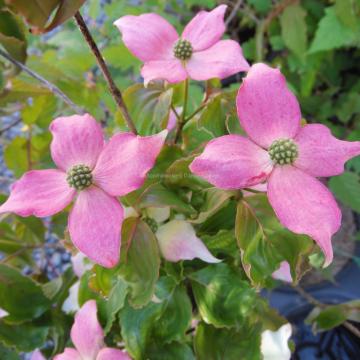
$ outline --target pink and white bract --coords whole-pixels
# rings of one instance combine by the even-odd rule
[[[301,112],[296,98],[287,87],[285,78],[278,69],[273,69],[264,64],[259,63],[251,67],[237,95],[237,110],[241,125],[247,134],[248,138],[238,135],[226,135],[210,141],[202,154],[193,161],[190,167],[192,172],[204,178],[215,186],[225,189],[236,189],[250,187],[263,182],[268,181],[268,198],[277,216],[282,224],[295,233],[308,235],[316,241],[325,255],[325,266],[331,263],[333,256],[331,237],[341,226],[341,212],[332,194],[317,178],[338,175],[344,171],[344,163],[349,159],[360,154],[360,142],[349,142],[336,139],[325,125],[311,124],[301,127]]]
[[[165,140],[167,130],[152,136],[142,137],[129,133],[120,133],[112,137],[108,142],[104,141],[103,133],[101,127],[89,114],[82,116],[78,115],[57,118],[51,123],[50,127],[53,137],[51,145],[51,155],[58,169],[38,170],[29,171],[14,183],[8,200],[0,206],[0,214],[11,212],[21,216],[30,216],[45,217],[53,215],[61,211],[74,200],[74,205],[70,213],[68,225],[70,236],[77,248],[95,262],[106,267],[114,267],[119,260],[120,252],[121,226],[124,216],[122,207],[116,197],[124,195],[142,186],[148,171],[152,168]]]
[[[247,71],[249,66],[242,53],[241,46],[234,40],[220,40],[225,31],[224,15],[227,7],[226,5],[220,5],[210,12],[204,11],[199,12],[186,26],[180,38],[174,27],[159,15],[152,13],[143,14],[139,16],[126,15],[114,22],[122,34],[124,43],[132,53],[144,63],[141,72],[146,84],[151,80],[160,79],[173,83],[181,82],[189,77],[195,80],[207,80],[213,78],[224,78],[241,71]]]
[[[176,262],[182,260],[190,260],[197,258],[209,263],[217,263],[221,261],[213,256],[202,241],[202,240],[197,237],[194,229],[191,224],[183,220],[172,220],[160,226],[156,234],[159,244],[160,250],[165,259],[171,262]]]
[[[66,348],[62,354],[55,356],[54,360],[131,360],[127,353],[120,350],[106,347],[104,343],[104,334],[97,318],[97,311],[96,302],[93,300],[89,300],[82,306],[75,316],[75,320],[71,330],[71,339],[76,349],[70,348]]]

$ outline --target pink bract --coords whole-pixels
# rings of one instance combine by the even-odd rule
[[[82,306],[75,316],[75,320],[71,330],[71,339],[76,349],[70,348],[66,348],[62,354],[55,356],[54,360],[131,360],[128,354],[120,350],[106,347],[104,343],[104,334],[97,318],[97,311],[96,302],[93,300],[89,300]]]
[[[286,282],[292,283],[292,278],[291,274],[290,267],[289,263],[286,261],[282,261],[278,269],[272,274],[272,278]]]
[[[161,79],[173,83],[181,82],[189,77],[195,80],[207,80],[213,78],[224,78],[241,71],[247,71],[249,66],[242,53],[240,45],[232,40],[220,40],[225,31],[224,16],[227,6],[221,5],[209,12],[201,11],[188,23],[180,38],[173,26],[157,14],[149,13],[136,16],[128,15],[120,18],[114,23],[122,34],[123,41],[132,54],[145,63],[141,71],[146,85],[150,80]],[[189,42],[192,50],[190,56],[183,59],[175,56],[174,48],[179,40]]]
[[[122,133],[114,136],[106,143],[101,128],[94,118],[87,114],[56,118],[49,126],[53,136],[51,147],[51,155],[59,169],[39,170],[33,170],[26,173],[19,180],[14,183],[8,200],[0,206],[0,214],[11,212],[21,216],[27,216],[34,215],[40,217],[51,216],[61,211],[74,200],[74,205],[70,213],[68,226],[71,239],[79,250],[95,262],[106,267],[113,267],[118,263],[120,254],[121,226],[124,217],[122,206],[116,198],[126,194],[142,186],[148,171],[152,168],[165,140],[167,130],[152,136],[143,137],[128,133]],[[69,185],[67,178],[72,168],[78,165],[85,165],[92,174],[92,184],[79,191]]]
[[[344,171],[344,163],[351,158],[360,154],[360,141],[350,142],[337,140],[326,126],[312,124],[301,127],[301,111],[297,100],[287,87],[285,78],[278,70],[260,63],[251,67],[237,95],[237,110],[241,126],[246,132],[249,138],[238,135],[226,135],[210,141],[202,154],[195,159],[190,166],[191,171],[219,188],[228,189],[236,189],[250,187],[267,181],[267,192],[270,203],[281,223],[295,233],[308,235],[315,240],[325,255],[325,266],[329,265],[334,257],[330,238],[341,226],[341,213],[332,194],[316,177],[338,175]]]

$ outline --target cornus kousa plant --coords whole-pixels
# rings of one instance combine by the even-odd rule
[[[359,301],[354,298],[343,304],[329,298],[323,303],[308,292],[307,284],[321,279],[336,279],[338,290],[344,283],[336,274],[355,248],[356,228],[354,211],[359,211],[359,168],[358,79],[346,72],[358,73],[358,51],[342,59],[340,35],[345,34],[346,51],[354,42],[351,30],[357,23],[349,14],[357,11],[354,4],[344,18],[341,2],[323,3],[324,22],[311,2],[261,2],[169,1],[101,1],[89,0],[28,2],[0,0],[0,116],[7,114],[0,128],[0,360],[209,360],[289,360],[293,353],[304,347],[298,342],[311,336],[311,331],[337,331],[320,338],[333,339],[339,333],[350,338],[346,345],[358,337]],[[302,334],[301,320],[291,325],[296,304],[306,307],[308,301],[314,308],[307,317],[307,334]],[[316,44],[330,24],[339,31],[334,54],[328,52],[330,39],[325,35],[325,45]],[[278,286],[289,288],[280,296],[291,299],[286,307],[276,301]],[[319,34],[311,34],[318,22]],[[307,48],[312,37],[316,47]],[[311,23],[311,29],[297,29]]]

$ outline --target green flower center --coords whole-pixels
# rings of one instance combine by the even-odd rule
[[[158,230],[158,226],[157,222],[153,219],[149,217],[144,217],[143,220],[150,228],[154,233]]]
[[[177,58],[184,61],[190,59],[192,55],[193,51],[193,49],[191,43],[187,40],[183,39],[179,39],[175,44],[173,49],[174,55]]]
[[[88,166],[80,164],[81,165],[76,165],[71,168],[67,173],[67,183],[68,181],[69,186],[74,188],[77,190],[82,190],[88,187],[92,184],[92,175],[91,170]]]
[[[282,165],[293,164],[296,159],[297,159],[298,155],[298,148],[296,144],[293,140],[289,139],[278,139],[272,143],[268,151],[271,159],[275,164]]]

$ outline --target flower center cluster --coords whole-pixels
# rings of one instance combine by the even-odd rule
[[[76,165],[71,168],[67,173],[67,181],[70,187],[72,187],[76,189],[77,190],[82,190],[88,187],[92,184],[92,177],[91,170],[88,166],[80,164],[81,165]]]
[[[293,140],[289,139],[278,139],[272,143],[268,150],[271,160],[276,164],[281,165],[292,164],[297,159],[298,155],[298,148],[296,144]]]
[[[187,60],[191,58],[193,51],[193,49],[191,43],[187,40],[183,39],[179,39],[175,44],[173,49],[174,55],[177,58],[181,60]]]
[[[153,219],[149,217],[145,217],[144,216],[143,221],[149,225],[150,229],[155,233],[158,229],[158,227],[157,222]]]

